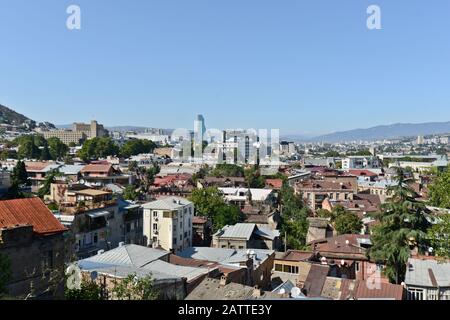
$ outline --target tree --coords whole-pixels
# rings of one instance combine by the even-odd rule
[[[436,176],[433,182],[429,187],[429,201],[432,206],[440,207],[450,209],[450,164],[444,172],[435,172]]]
[[[133,185],[127,185],[123,193],[123,198],[126,200],[130,200],[134,201],[139,197],[139,193],[137,192],[136,191],[136,187]]]
[[[238,207],[225,203],[223,196],[217,188],[212,187],[201,189],[194,189],[189,199],[194,203],[198,215],[199,215],[208,217],[212,222],[214,231],[216,231],[227,225],[233,225],[243,221],[243,215]]]
[[[259,168],[256,166],[252,166],[251,168],[244,170],[244,174],[247,185],[250,188],[264,188],[265,186],[265,181],[264,177],[261,176]]]
[[[88,161],[93,159],[104,158],[108,156],[114,156],[119,154],[119,148],[110,137],[96,137],[86,141],[83,145],[81,149],[78,153],[78,156],[84,160],[84,161]]]
[[[42,149],[40,154],[40,158],[38,158],[42,161],[46,161],[51,159],[51,157],[49,149],[47,143]]]
[[[115,286],[113,290],[113,294],[117,300],[155,300],[158,298],[159,294],[158,290],[154,288],[153,281],[151,275],[144,277],[139,277],[135,274],[132,274],[123,279],[119,280],[115,280]]]
[[[120,152],[120,156],[125,158],[129,158],[131,156],[140,154],[145,153],[152,153],[157,146],[153,141],[148,140],[136,139],[131,139],[133,140],[129,140],[121,147]]]
[[[28,174],[26,170],[26,166],[24,162],[19,160],[16,165],[13,169],[13,171],[11,175],[11,180],[12,184],[17,184],[18,186],[25,185],[30,185],[30,182],[28,178]]]
[[[445,258],[450,259],[450,215],[446,214],[438,217],[437,222],[432,227],[428,229],[427,236],[429,240],[434,252],[436,256]]]
[[[373,247],[369,249],[369,255],[373,260],[385,264],[384,273],[393,283],[399,284],[403,281],[406,271],[406,264],[412,248],[416,247],[422,252],[426,242],[426,235],[425,233],[429,226],[424,204],[417,202],[414,198],[414,191],[408,185],[403,170],[397,167],[396,184],[388,188],[388,193],[390,197],[385,204],[382,205],[382,212],[371,215],[380,223],[374,229],[372,240],[373,242]]]
[[[7,294],[7,284],[11,279],[12,275],[11,270],[11,266],[9,257],[5,255],[0,254],[0,299],[5,295]]]
[[[50,154],[52,159],[55,160],[62,160],[67,154],[69,150],[69,147],[63,143],[60,139],[56,137],[52,137],[47,140],[48,145]]]
[[[280,195],[282,207],[281,220],[281,232],[287,247],[291,249],[304,249],[306,245],[306,238],[308,227],[308,220],[307,222],[308,211],[300,196],[296,195],[292,187],[285,183],[280,191]]]
[[[46,195],[50,194],[51,184],[53,184],[55,181],[56,176],[60,176],[61,175],[57,170],[53,170],[49,172],[48,172],[44,181],[44,182],[38,191],[38,195],[42,200]]]
[[[240,166],[233,164],[217,164],[215,168],[211,171],[211,176],[218,177],[244,177],[244,169]]]
[[[18,157],[21,159],[38,159],[40,156],[40,151],[39,149],[34,142],[33,136],[29,135],[25,136],[24,136],[20,143],[18,151]]]
[[[330,151],[326,152],[324,156],[327,157],[334,158],[341,157],[340,153],[336,151]]]
[[[334,227],[338,234],[356,234],[360,233],[363,226],[362,222],[356,214],[351,212],[346,212],[337,216],[334,222]]]
[[[72,289],[66,288],[64,293],[66,300],[103,300],[102,294],[102,290],[100,286],[94,281],[88,281],[83,279],[80,286],[80,289]]]

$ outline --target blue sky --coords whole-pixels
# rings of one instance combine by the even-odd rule
[[[107,125],[135,125],[170,128],[183,127],[192,128],[196,113],[205,115],[207,127],[224,128],[280,128],[283,133],[301,133],[312,134],[401,122],[450,121],[450,1],[446,0],[371,0],[280,0],[71,0],[0,0],[0,102],[38,121],[46,120],[58,124],[95,119]],[[81,6],[82,30],[69,31],[66,27],[66,9],[71,3]],[[368,30],[366,26],[367,8],[371,4],[380,5],[382,14],[382,30]]]

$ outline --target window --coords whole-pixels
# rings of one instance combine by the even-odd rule
[[[157,237],[153,237],[153,243],[157,243],[158,242],[158,238]]]
[[[157,211],[153,211],[153,217],[158,217],[158,212]]]
[[[282,272],[283,270],[283,266],[279,264],[275,264],[275,271],[277,271]]]
[[[96,243],[98,242],[98,233],[95,233],[94,236],[94,241],[93,239],[94,243]]]
[[[183,237],[181,234],[179,238],[180,238],[180,241],[182,241]]]
[[[153,226],[153,230],[156,231],[157,231],[158,227],[158,224],[154,223]]]
[[[127,223],[126,226],[126,232],[130,232],[131,231],[131,227],[130,223]]]
[[[173,245],[175,246],[177,243],[177,238],[173,238]]]
[[[45,272],[50,270],[46,270],[53,268],[53,250],[49,250],[42,253],[42,267],[44,272]]]
[[[239,246],[239,249],[244,249],[244,246]]]
[[[359,262],[355,262],[355,271],[358,272],[360,271],[360,263]]]
[[[423,300],[423,289],[413,288],[409,288],[408,291],[408,299],[411,300]]]

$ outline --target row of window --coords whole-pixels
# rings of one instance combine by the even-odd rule
[[[289,273],[294,274],[298,274],[299,272],[299,267],[297,266],[283,265],[279,264],[275,264],[275,271]]]

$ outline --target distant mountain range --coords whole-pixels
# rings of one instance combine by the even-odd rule
[[[38,123],[22,114],[19,113],[5,106],[0,104],[0,124],[5,124],[15,126],[21,130],[28,131],[38,127],[50,129],[55,128],[53,124],[48,122]]]
[[[435,122],[414,124],[410,123],[400,123],[389,125],[382,125],[364,129],[357,129],[332,133],[314,137],[307,137],[299,135],[291,135],[283,137],[283,139],[290,139],[295,141],[312,142],[334,142],[355,141],[359,140],[370,141],[384,139],[391,139],[424,135],[439,134],[450,133],[450,121],[446,122]]]

